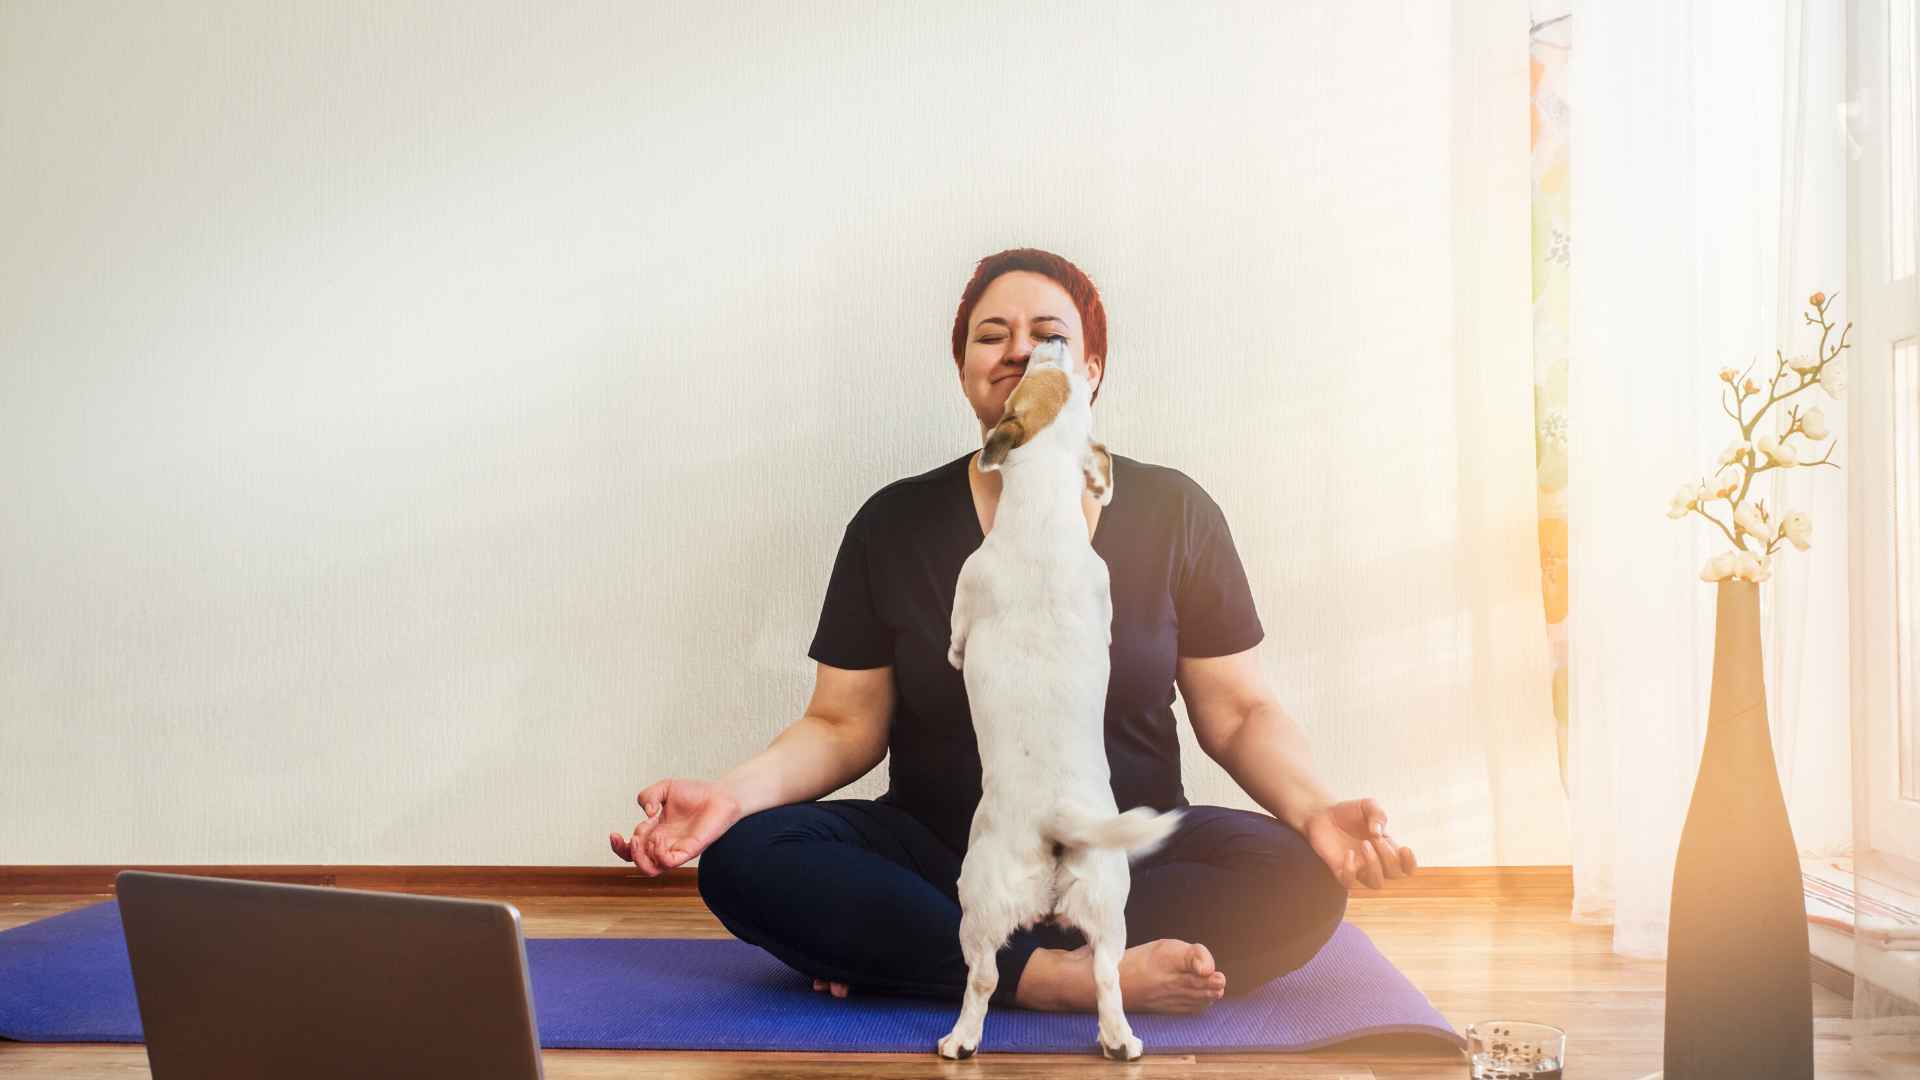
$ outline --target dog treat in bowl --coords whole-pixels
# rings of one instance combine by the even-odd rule
[[[1509,1021],[1488,1021],[1468,1025],[1466,1032],[1472,1080],[1561,1080],[1566,1032],[1556,1027],[1529,1022]]]

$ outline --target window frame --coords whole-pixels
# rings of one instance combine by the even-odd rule
[[[1844,310],[1853,327],[1847,358],[1848,478],[1851,695],[1854,773],[1854,846],[1858,858],[1884,858],[1920,878],[1920,799],[1905,798],[1903,791],[1916,789],[1910,757],[1920,705],[1920,662],[1902,678],[1902,659],[1920,651],[1920,627],[1904,626],[1899,616],[1903,593],[1910,605],[1920,606],[1920,580],[1902,579],[1897,561],[1896,436],[1893,363],[1896,344],[1920,337],[1920,272],[1889,281],[1895,262],[1892,119],[1903,114],[1893,102],[1892,25],[1899,14],[1914,30],[1917,0],[1854,0],[1849,4],[1848,71],[1854,98],[1844,105],[1850,149],[1848,173],[1848,294]],[[1912,161],[1904,168],[1906,218],[1910,226],[1920,199]],[[1915,69],[1916,41],[1908,34],[1904,85],[1910,96],[1920,71]],[[1916,104],[1909,96],[1903,115],[1916,116]],[[1916,134],[1909,130],[1901,146],[1912,149]]]

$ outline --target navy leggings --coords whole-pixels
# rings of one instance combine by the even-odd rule
[[[742,819],[703,852],[698,877],[702,899],[730,932],[813,978],[884,990],[960,998],[969,974],[957,940],[961,913],[956,890],[962,859],[906,810],[866,800],[838,800],[777,807]],[[1206,944],[1227,980],[1228,994],[1248,992],[1307,963],[1333,934],[1343,917],[1347,893],[1301,835],[1267,816],[1230,808],[1188,807],[1169,841],[1149,856],[1134,860],[1126,913],[1129,946],[1168,937]],[[993,1004],[1011,1006],[1025,965],[1035,948],[1073,949],[1085,943],[1077,931],[1044,925],[1016,933],[999,953],[1000,980]]]

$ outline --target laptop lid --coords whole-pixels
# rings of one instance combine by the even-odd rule
[[[118,874],[116,885],[152,1075],[157,1080],[215,1080],[219,1078],[462,1078],[466,1080],[538,1080],[543,1075],[518,911],[510,904],[131,871]]]

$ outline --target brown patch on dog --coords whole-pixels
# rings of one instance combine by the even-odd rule
[[[978,460],[978,466],[983,472],[1001,467],[1010,450],[1026,441],[1024,429],[1017,417],[1006,417],[989,432]]]
[[[1086,488],[1102,505],[1106,505],[1111,499],[1113,466],[1111,453],[1098,441],[1090,440],[1088,456],[1086,462]]]
[[[1009,451],[1029,441],[1053,422],[1071,395],[1071,381],[1066,373],[1053,367],[1028,371],[1009,397],[1002,420],[989,432],[980,459],[980,468],[985,469],[995,468],[1003,463]]]

